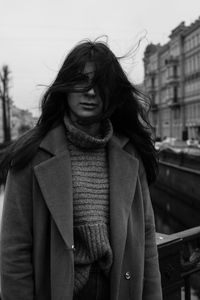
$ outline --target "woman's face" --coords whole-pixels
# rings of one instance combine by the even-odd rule
[[[73,92],[68,95],[68,97],[67,102],[68,100],[69,115],[72,121],[76,121],[80,119],[86,119],[99,116],[102,112],[103,108],[103,103],[97,89],[91,88],[89,91],[85,92]],[[91,81],[94,75],[95,69],[95,65],[91,62],[87,62],[82,74],[87,75],[89,82]],[[87,82],[82,84],[81,83],[81,88],[87,87],[88,83]]]

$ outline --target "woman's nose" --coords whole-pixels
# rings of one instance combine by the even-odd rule
[[[91,98],[95,98],[96,97],[96,93],[94,89],[95,88],[92,88],[86,92],[85,95],[86,97]]]
[[[87,94],[91,96],[95,96],[95,93],[94,88],[91,88],[88,92],[87,90]]]

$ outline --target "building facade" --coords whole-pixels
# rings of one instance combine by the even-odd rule
[[[34,127],[37,121],[37,119],[33,117],[32,113],[27,110],[24,110],[19,108],[12,104],[10,108],[10,114],[11,112],[10,121],[10,132],[11,140],[14,140],[18,138],[27,131]],[[3,110],[0,104],[0,144],[6,143],[5,142],[5,135],[4,130],[5,130],[3,122]]]
[[[35,119],[30,111],[21,109],[13,105],[12,107],[11,120],[11,139],[14,140],[18,138],[27,131],[33,128],[36,122],[35,123]]]
[[[147,46],[144,55],[144,66],[145,72],[144,83],[145,91],[150,97],[152,103],[151,114],[151,121],[154,128],[156,136],[161,138],[168,137],[175,137],[181,140],[192,139],[200,139],[200,18],[187,27],[183,22],[171,32],[169,42],[163,46],[151,44]]]

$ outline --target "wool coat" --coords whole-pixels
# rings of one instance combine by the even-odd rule
[[[73,300],[74,256],[75,247],[73,239],[73,199],[71,166],[64,126],[60,125],[49,132],[43,140],[34,158],[24,169],[15,171],[11,169],[7,179],[3,212],[1,239],[1,274],[2,300]],[[154,217],[144,168],[128,138],[113,136],[108,145],[108,153],[110,188],[110,241],[113,252],[114,259],[110,275],[110,300],[161,300],[162,296],[155,233]]]

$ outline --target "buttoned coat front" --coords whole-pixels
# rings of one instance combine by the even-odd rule
[[[1,235],[1,272],[2,300],[73,300],[74,265],[73,258],[75,249],[73,239],[73,202],[71,164],[64,127],[60,125],[49,132],[42,142],[35,157],[23,170],[18,171],[10,170],[6,186]],[[155,240],[155,230],[153,212],[144,169],[140,159],[136,157],[134,149],[126,137],[113,137],[108,144],[108,154],[110,185],[110,240],[113,251],[114,260],[110,276],[111,300],[162,300],[157,251]]]

